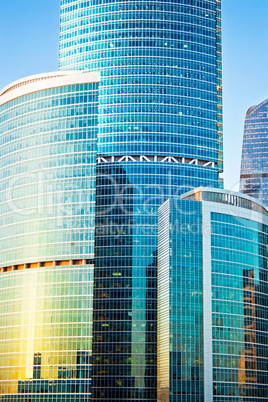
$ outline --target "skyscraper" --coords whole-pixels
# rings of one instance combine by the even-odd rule
[[[55,72],[25,78],[9,85],[0,92],[0,154],[1,158],[0,177],[0,325],[0,398],[3,402],[18,401],[89,401],[91,394],[93,280],[95,201],[95,189],[98,89],[99,73],[61,73]]]
[[[96,198],[96,225],[93,363],[93,400],[156,400],[156,291],[157,209],[168,196],[179,194],[197,186],[219,187],[219,173],[222,168],[221,66],[221,2],[217,0],[206,0],[201,3],[194,0],[178,1],[101,1],[83,2],[61,0],[60,52],[59,63],[60,70],[76,69],[89,71],[96,70],[101,72],[99,106],[98,156]]]
[[[240,192],[253,196],[268,205],[268,146],[267,142],[268,128],[268,99],[259,104],[250,108],[247,112],[245,120],[242,154],[240,178]]]
[[[268,210],[259,202],[250,197],[237,193],[215,189],[199,188],[187,193],[180,199],[169,199],[159,209],[159,239],[158,260],[159,264],[158,323],[158,401],[183,402],[267,401],[268,395],[268,271],[267,267],[268,221]]]

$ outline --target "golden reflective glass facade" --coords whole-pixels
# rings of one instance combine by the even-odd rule
[[[54,401],[83,400],[90,400],[91,376],[92,313],[93,271],[93,265],[75,265],[45,267],[7,272],[0,275],[0,395],[0,401]]]

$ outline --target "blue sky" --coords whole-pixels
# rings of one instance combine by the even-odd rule
[[[223,93],[224,133],[224,171],[225,187],[229,189],[238,189],[243,128],[246,111],[251,106],[261,102],[268,97],[268,0],[222,0],[223,38]],[[0,88],[22,77],[38,73],[53,71],[57,70],[58,64],[59,5],[61,0],[0,0],[0,52],[1,56],[0,71]]]

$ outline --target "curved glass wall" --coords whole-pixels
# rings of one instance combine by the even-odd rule
[[[230,401],[263,401],[268,399],[268,339],[267,335],[268,325],[268,275],[267,260],[268,226],[255,221],[216,213],[211,213],[211,243],[212,313],[213,381],[213,401],[217,402]]]
[[[258,105],[251,107],[248,111],[246,116],[245,123],[243,141],[242,155],[240,177],[240,191],[256,198],[268,205],[268,154],[267,145],[268,123],[268,99]]]
[[[195,1],[187,0],[183,3],[176,1],[102,1],[82,2],[61,0],[60,54],[59,69],[97,70],[101,71],[99,113],[98,154],[100,161],[97,170],[97,208],[101,207],[103,211],[101,218],[97,215],[97,226],[108,226],[105,239],[96,235],[96,258],[95,281],[93,399],[98,400],[156,400],[156,285],[157,207],[171,194],[177,194],[199,185],[218,186],[219,159],[220,149],[219,128],[220,118],[217,112],[220,96],[220,2],[206,0],[197,5]],[[120,323],[111,301],[107,303],[107,293],[121,306],[126,302],[126,310]],[[111,208],[111,199],[118,184],[126,187],[116,205]],[[130,237],[114,235],[114,231],[125,232],[124,227],[127,223]],[[123,267],[128,280],[119,279]],[[111,156],[123,158],[113,162]],[[98,246],[102,241],[106,246],[102,249]],[[105,253],[103,259],[98,253]],[[105,347],[108,358],[104,356]]]
[[[98,153],[103,155],[118,154],[158,154],[196,157],[217,162],[218,156],[217,127],[217,105],[216,8],[216,1],[203,1],[202,6],[196,6],[192,0],[187,0],[184,5],[174,1],[134,1],[104,2],[95,0],[90,3],[62,0],[61,5],[60,55],[59,62],[60,70],[74,69],[81,70],[100,70],[102,74],[100,96],[100,124]]]
[[[1,234],[0,267],[30,262],[69,258],[77,259],[94,258],[94,230],[97,121],[98,83],[81,83],[70,85],[51,84],[51,79],[44,80],[49,87],[39,90],[30,83],[22,96],[17,96],[15,88],[0,97],[0,114],[0,156],[1,160],[0,177],[0,218]],[[9,94],[11,98],[8,102],[4,101]]]
[[[0,274],[0,401],[7,402],[44,401],[42,402],[91,401],[92,325],[93,265],[83,265],[75,266],[67,265],[61,266],[38,268]]]
[[[1,160],[0,177],[0,224],[1,228],[0,243],[0,399],[5,402],[12,401],[91,401],[93,275],[94,263],[96,147],[97,131],[98,74],[52,73],[30,77],[12,84],[0,93],[0,156]]]
[[[254,402],[268,400],[268,270],[267,266],[268,222],[267,215],[233,204],[232,198],[240,195],[236,193],[214,191],[214,197],[205,198],[213,195],[213,191],[201,189],[183,196],[184,199],[170,199],[159,208],[158,272],[159,276],[158,331],[158,401],[211,401],[215,402],[242,401]]]

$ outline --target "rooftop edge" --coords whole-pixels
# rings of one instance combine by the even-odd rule
[[[64,72],[57,71],[55,72],[45,73],[41,74],[31,75],[13,82],[7,86],[3,88],[0,92],[0,106],[14,99],[27,94],[50,88],[83,83],[90,82],[94,83],[100,81],[100,74],[98,71],[94,72],[68,71]]]
[[[258,212],[268,216],[268,208],[264,204],[253,197],[237,192],[228,190],[224,190],[215,188],[203,187],[199,187],[185,193],[181,195],[181,199],[187,200],[192,200],[216,202],[239,207],[244,208]],[[215,194],[215,196],[210,198],[203,196],[208,193]],[[216,194],[220,196],[216,197]]]

